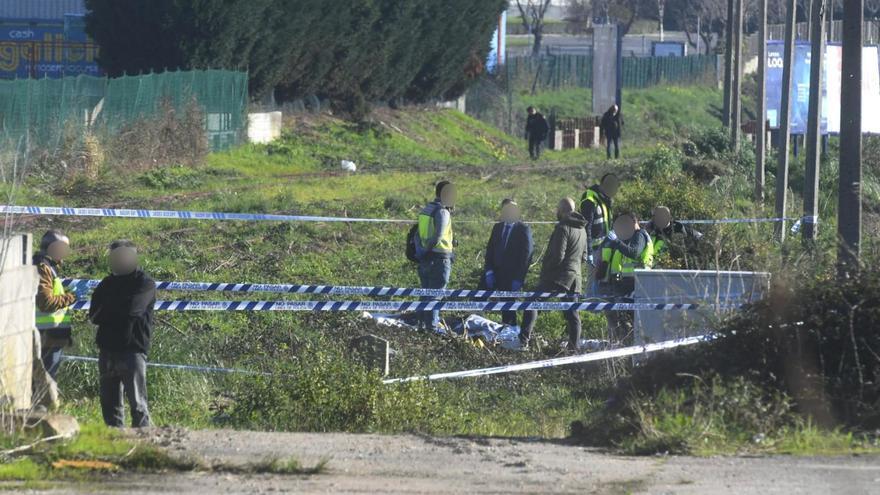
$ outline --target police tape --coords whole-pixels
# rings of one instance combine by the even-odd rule
[[[475,377],[562,366],[624,357],[655,352],[704,342],[713,339],[712,335],[708,334],[699,336],[677,339],[639,346],[634,346],[550,359],[486,368],[389,379],[383,380],[383,384],[390,384],[460,378]],[[230,374],[241,374],[263,376],[293,376],[239,369],[164,363],[146,362],[147,367],[200,372]],[[97,363],[99,358],[81,356],[65,355],[61,358],[66,361]]]
[[[173,291],[200,291],[245,292],[250,293],[257,292],[303,294],[380,296],[416,296],[483,299],[488,298],[506,298],[539,299],[576,297],[572,294],[561,292],[531,292],[509,291],[452,289],[397,288],[393,287],[347,286],[277,284],[236,283],[182,282],[156,281],[157,289]],[[65,287],[76,288],[84,286],[92,290],[99,284],[100,280],[78,279],[63,279],[62,283]]]
[[[27,215],[69,216],[157,219],[204,220],[237,221],[271,221],[294,222],[350,222],[373,223],[416,223],[411,220],[359,218],[274,214],[234,213],[167,210],[129,209],[94,208],[0,205],[0,213]]]
[[[147,362],[148,367],[182,370],[204,372],[214,373],[259,375],[264,376],[272,376],[272,373],[230,368],[213,367],[189,365],[160,363]],[[61,360],[68,361],[88,362],[95,363],[99,362],[98,358],[82,356],[63,355]]]
[[[100,217],[154,219],[205,220],[228,221],[270,221],[293,222],[338,222],[412,224],[416,222],[408,219],[390,219],[297,215],[275,214],[209,212],[178,210],[120,209],[104,208],[0,205],[0,214]],[[794,221],[799,219],[786,217],[784,218],[741,218],[694,220],[677,220],[684,224],[715,224],[760,223]],[[524,223],[551,224],[556,222],[539,221]],[[462,222],[474,222],[471,220],[458,220]]]
[[[406,383],[416,381],[432,381],[436,380],[475,377],[554,367],[632,356],[692,345],[713,339],[710,334],[643,345],[633,346],[590,353],[515,364],[469,370],[413,376],[404,378],[396,378],[383,380],[384,384]]]
[[[574,311],[595,312],[618,311],[674,311],[703,309],[724,311],[739,309],[740,305],[626,303],[608,302],[546,302],[536,301],[514,302],[448,301],[439,300],[406,302],[388,301],[208,301],[175,300],[171,301],[155,301],[154,310],[171,311],[260,311],[323,312],[347,312],[356,311],[379,312],[440,311],[523,311],[527,310],[544,311]],[[85,310],[90,308],[90,301],[78,300],[70,308],[74,310]]]

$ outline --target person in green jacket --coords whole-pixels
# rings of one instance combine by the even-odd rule
[[[587,247],[586,220],[575,208],[574,199],[565,198],[559,202],[557,209],[557,223],[551,236],[543,259],[537,292],[566,292],[571,294],[571,300],[576,300],[582,289],[582,263],[585,258]],[[569,337],[568,350],[576,350],[579,344],[581,329],[581,321],[577,311],[564,311]],[[520,340],[523,348],[528,346],[537,316],[537,311],[529,310],[524,312],[523,324],[520,335]]]

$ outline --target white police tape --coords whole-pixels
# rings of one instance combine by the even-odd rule
[[[526,310],[547,311],[581,311],[594,312],[617,311],[671,311],[704,309],[711,310],[733,310],[742,307],[730,305],[623,303],[609,302],[547,302],[535,301],[515,302],[445,301],[440,300],[404,302],[390,301],[209,301],[175,300],[171,301],[155,301],[154,310],[171,311],[264,311],[329,312],[364,311],[372,312],[442,311],[522,311]],[[74,310],[85,310],[90,308],[90,301],[78,300],[70,308]]]
[[[710,333],[706,335],[677,339],[639,346],[635,346],[537,361],[462,371],[413,376],[404,378],[396,378],[383,380],[383,384],[392,384],[426,380],[430,381],[446,379],[484,376],[536,369],[540,369],[644,354],[695,344],[713,339]],[[292,376],[240,369],[163,363],[147,362],[148,367],[188,371],[227,374],[239,374],[265,376]],[[97,363],[99,358],[81,356],[65,355],[61,358],[66,361]]]
[[[480,299],[491,298],[518,298],[539,299],[576,297],[569,293],[480,290],[454,289],[436,289],[354,286],[268,284],[240,283],[184,282],[157,281],[156,285],[158,290],[181,291],[259,292],[301,294],[382,296],[418,296]],[[74,288],[86,287],[93,290],[99,284],[100,280],[78,279],[63,279],[62,283],[65,287]]]
[[[146,366],[150,367],[171,369],[204,372],[215,373],[259,375],[271,377],[272,373],[238,369],[228,368],[173,364],[148,362]],[[67,355],[63,355],[61,360],[68,361],[74,361],[98,363],[98,358],[82,356]]]
[[[356,218],[298,215],[272,214],[235,213],[164,210],[131,209],[93,208],[51,207],[47,206],[30,206],[0,205],[0,213],[28,215],[71,216],[164,219],[199,220],[244,221],[322,222],[351,222],[374,223],[416,223],[411,220]]]
[[[275,214],[207,212],[180,210],[164,210],[62,207],[39,206],[0,205],[0,214],[103,217],[153,219],[208,220],[231,221],[272,221],[295,222],[340,222],[412,224],[416,222],[408,219],[387,219]],[[714,224],[759,223],[793,221],[797,218],[741,218],[694,220],[677,220],[684,224]],[[524,223],[551,224],[556,222],[538,221]],[[472,222],[472,220],[459,220],[459,222]]]
[[[710,340],[712,335],[704,335],[671,340],[638,346],[633,346],[590,353],[516,364],[469,370],[389,379],[383,380],[384,384],[403,383],[426,380],[430,381],[446,379],[475,377],[529,370],[540,369],[637,355],[650,353],[679,347],[692,345]]]

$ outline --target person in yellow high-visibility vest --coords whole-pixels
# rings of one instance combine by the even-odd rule
[[[418,272],[422,288],[437,289],[445,289],[449,282],[454,255],[454,237],[451,219],[451,211],[456,201],[457,193],[454,185],[448,181],[441,181],[435,185],[435,199],[424,207],[418,215],[418,230],[416,255],[419,260]],[[440,322],[440,311],[424,311],[420,316],[420,327],[438,332],[443,332]],[[438,298],[423,296],[422,301],[430,301]]]
[[[611,300],[630,297],[635,287],[634,273],[637,268],[651,268],[653,264],[653,243],[650,236],[640,226],[638,217],[633,213],[627,212],[619,215],[615,218],[612,229],[601,245],[601,260],[597,265],[595,277],[599,282],[599,293]],[[622,341],[628,336],[621,330],[627,321],[626,314],[619,311],[609,311],[607,315],[609,336],[610,340]]]
[[[51,377],[55,378],[62,359],[63,348],[72,344],[72,336],[71,315],[68,309],[78,298],[79,294],[85,288],[72,292],[67,292],[63,286],[60,271],[61,262],[70,254],[70,242],[68,237],[58,230],[49,230],[42,236],[39,252],[34,255],[33,262],[37,268],[39,276],[39,282],[36,298],[36,306],[35,323],[41,338],[41,357],[44,366]]]
[[[587,236],[587,250],[586,261],[589,266],[594,268],[600,260],[601,254],[600,250],[602,242],[611,230],[613,200],[621,185],[618,177],[613,173],[606,173],[601,177],[600,181],[587,189],[581,197],[579,207],[581,215],[585,218],[587,224],[585,228]],[[586,295],[594,297],[598,296],[598,280],[592,279],[589,288],[584,290]]]

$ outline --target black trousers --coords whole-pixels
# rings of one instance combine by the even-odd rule
[[[542,145],[543,143],[543,139],[529,138],[529,154],[532,159],[537,159],[540,157]]]
[[[567,323],[567,329],[569,337],[568,348],[572,350],[577,349],[580,338],[582,325],[578,311],[562,311]],[[529,342],[539,311],[533,310],[524,311],[523,322],[520,334],[520,339],[525,343]],[[567,292],[569,289],[564,289],[554,285],[539,285],[536,292]],[[578,298],[573,294],[571,298],[564,300],[574,302]]]
[[[606,136],[606,150],[607,158],[611,159],[611,147],[613,143],[614,149],[614,158],[619,158],[620,153],[619,152],[619,142],[620,136],[612,137]]]
[[[121,352],[107,352],[101,351],[99,355],[99,372],[100,400],[103,418],[106,425],[113,427],[124,427],[124,416],[123,393],[127,399],[131,413],[131,424],[133,428],[147,427],[151,425],[147,402],[146,373],[146,355],[142,353]]]

